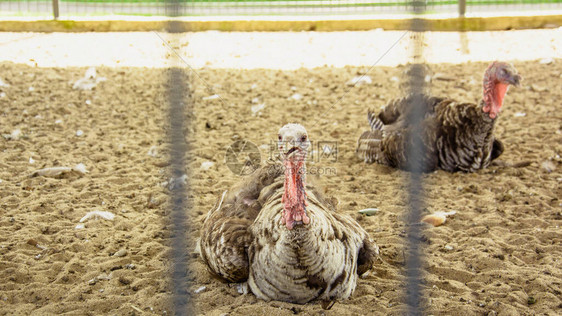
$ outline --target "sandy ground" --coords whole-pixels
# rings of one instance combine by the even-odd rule
[[[170,256],[169,192],[166,84],[165,69],[99,67],[98,75],[108,78],[91,91],[72,90],[72,83],[82,77],[86,68],[33,66],[18,58],[49,55],[21,52],[20,56],[8,55],[18,63],[0,62],[0,78],[10,86],[0,87],[0,215],[0,314],[138,315],[171,313],[169,272]],[[354,155],[355,140],[367,126],[365,115],[367,108],[377,108],[397,95],[402,67],[376,66],[369,73],[374,82],[351,89],[344,83],[364,71],[366,67],[324,67],[315,69],[277,70],[201,69],[189,75],[189,151],[187,171],[191,178],[190,213],[195,239],[205,215],[223,190],[240,179],[224,164],[225,149],[235,140],[246,139],[260,146],[263,159],[268,157],[267,145],[275,139],[278,128],[289,121],[305,124],[312,141],[338,142],[337,160],[327,156],[309,164],[321,173],[320,181],[328,193],[340,199],[339,211],[356,217],[381,247],[381,260],[367,277],[360,280],[354,296],[324,312],[316,302],[305,305],[258,301],[252,294],[240,295],[236,288],[212,279],[190,244],[191,265],[194,277],[189,289],[199,315],[400,315],[404,307],[403,290],[405,186],[406,173],[377,165],[364,165]],[[428,315],[494,315],[556,315],[562,313],[562,238],[561,171],[562,131],[562,92],[559,87],[562,74],[562,58],[548,65],[535,60],[513,62],[525,79],[522,88],[510,90],[496,132],[507,148],[501,158],[505,163],[530,162],[529,166],[519,168],[494,166],[473,174],[435,172],[425,176],[427,212],[455,210],[459,212],[443,226],[424,231],[426,260],[424,288]],[[456,77],[451,81],[435,80],[432,86],[433,93],[476,102],[481,91],[480,77],[487,63],[472,63],[431,65],[433,71]],[[55,166],[73,166],[82,162],[89,172],[83,176],[75,172],[56,177],[30,176],[38,169]],[[84,221],[84,229],[75,229],[82,217],[92,210],[109,211],[116,215],[112,221],[100,219]],[[357,210],[375,206],[381,210],[373,217],[358,217]],[[559,53],[555,39],[551,40],[551,52]],[[262,104],[263,108],[254,114],[251,107]],[[539,49],[538,57],[552,57]],[[206,99],[218,92],[222,99]]]
[[[111,312],[122,315],[132,311],[131,304],[156,308],[161,312],[166,301],[166,257],[167,251],[165,206],[153,206],[166,200],[167,191],[159,185],[164,177],[162,170],[154,165],[158,160],[147,155],[149,149],[166,141],[164,118],[166,103],[163,95],[165,78],[159,70],[99,70],[112,79],[92,91],[76,91],[69,82],[83,76],[85,69],[41,69],[4,63],[0,65],[5,83],[9,81],[10,87],[0,88],[6,95],[0,99],[2,111],[0,118],[2,135],[20,129],[22,133],[19,139],[7,140],[1,137],[0,180],[0,267],[0,314],[28,314],[33,311],[39,315],[68,313],[100,315]],[[89,172],[86,176],[71,174],[56,178],[29,176],[36,169],[57,166],[73,166],[83,162]],[[85,222],[85,229],[74,229],[86,212],[94,210],[110,211],[117,215],[115,221],[93,220]],[[122,249],[127,249],[126,257],[111,256]],[[111,280],[96,279],[103,273],[111,276]],[[47,249],[39,249],[34,243]]]
[[[0,314],[165,314],[170,312],[169,253],[168,193],[165,82],[164,70],[124,68],[99,68],[97,74],[109,78],[92,91],[73,91],[71,83],[82,76],[85,68],[36,68],[4,62],[0,67],[4,82],[0,121],[2,135],[21,129],[20,138],[0,138],[0,281]],[[304,305],[258,301],[253,295],[239,295],[236,288],[212,279],[190,245],[194,283],[189,287],[200,315],[369,315],[399,315],[404,307],[402,287],[405,196],[403,192],[406,173],[376,165],[365,165],[353,156],[356,138],[366,126],[365,112],[368,107],[376,108],[394,96],[399,84],[389,79],[400,74],[401,68],[377,67],[370,72],[374,83],[350,89],[344,84],[361,70],[356,68],[326,68],[292,71],[266,70],[201,70],[200,77],[214,85],[224,100],[203,100],[211,94],[200,79],[191,78],[193,124],[188,128],[191,144],[188,168],[192,181],[190,217],[197,237],[204,216],[223,190],[240,179],[224,165],[225,148],[236,139],[247,139],[260,146],[274,141],[278,127],[291,120],[307,125],[311,140],[338,142],[337,160],[326,156],[310,165],[331,172],[320,177],[326,191],[340,200],[339,211],[355,216],[382,248],[381,260],[369,276],[360,280],[354,297],[338,303],[328,312],[315,303]],[[428,313],[436,315],[471,315],[497,312],[504,315],[559,314],[562,310],[561,290],[562,266],[561,200],[561,114],[559,81],[562,73],[562,59],[548,66],[534,62],[514,62],[526,81],[521,89],[511,89],[496,131],[507,147],[502,160],[509,163],[531,161],[527,168],[494,167],[472,174],[437,172],[424,176],[427,187],[427,211],[455,210],[459,213],[442,227],[426,229],[425,291]],[[461,99],[476,100],[480,91],[478,81],[485,63],[433,66],[434,71],[456,75],[457,81],[434,81],[433,92]],[[37,169],[54,166],[72,166],[83,162],[90,172],[83,176],[73,173],[58,177],[29,177]],[[81,218],[92,209],[114,212],[115,220],[88,220],[84,229],[75,229]],[[377,206],[381,211],[372,217],[357,216],[358,209]],[[266,106],[254,116],[251,109],[256,101]],[[304,96],[300,101],[289,98],[296,92]],[[549,172],[542,166],[546,161],[554,171]],[[264,160],[269,153],[262,147]],[[331,107],[345,93],[340,103]]]
[[[402,31],[373,30],[361,32],[239,32],[224,33],[214,31],[181,34],[174,37],[155,32],[105,33],[0,33],[0,60],[42,67],[92,66],[167,67],[173,64],[173,55],[160,38],[178,43],[174,46],[190,66],[195,68],[290,69],[309,68],[329,66],[339,67],[350,66],[395,66],[409,61],[409,35]],[[424,54],[428,63],[458,63],[471,61],[510,60],[534,60],[542,58],[562,58],[562,28],[555,29],[461,33],[451,32],[429,32],[425,34],[426,44]]]
[[[556,64],[549,66],[532,62],[514,63],[526,79],[526,87],[511,90],[498,127],[498,136],[504,140],[507,148],[502,160],[511,163],[531,161],[531,165],[524,168],[493,167],[474,174],[436,172],[426,176],[428,212],[457,210],[458,214],[444,226],[425,231],[427,245],[426,284],[428,314],[447,315],[454,313],[465,315],[485,314],[492,311],[507,315],[543,313],[553,315],[561,313],[561,243],[560,164],[561,138],[560,92],[555,83],[560,77],[562,69],[558,59]],[[330,107],[348,90],[343,84],[358,73],[357,69],[349,68],[341,69],[325,68],[292,72],[270,71],[203,71],[199,74],[207,81],[219,85],[226,105],[219,100],[204,101],[200,99],[210,94],[201,83],[196,87],[194,97],[196,108],[196,156],[191,168],[197,170],[204,161],[215,161],[216,165],[208,171],[196,171],[194,176],[196,204],[203,212],[214,204],[218,192],[234,181],[222,161],[220,150],[208,150],[208,140],[223,148],[233,141],[233,134],[262,146],[275,140],[278,127],[289,121],[301,122],[308,127],[310,138],[317,141],[337,141],[339,150],[336,163],[329,158],[318,160],[313,166],[323,168],[328,173],[335,169],[337,175],[326,175],[321,178],[328,193],[340,199],[340,211],[354,216],[359,209],[377,206],[381,211],[374,217],[356,217],[382,248],[382,261],[367,278],[360,282],[355,295],[349,301],[338,303],[327,315],[400,315],[404,306],[401,275],[404,261],[403,243],[404,233],[403,216],[405,208],[404,182],[407,173],[376,165],[365,166],[354,157],[355,140],[366,125],[365,118],[366,107],[377,107],[394,96],[399,84],[390,81],[391,76],[399,76],[401,69],[380,67],[372,70],[373,84],[352,89],[335,108]],[[206,286],[205,290],[198,294],[197,307],[204,314],[261,315],[322,314],[319,304],[300,306],[282,303],[263,303],[250,296],[240,297],[235,290],[205,274],[203,264],[196,262],[197,284]],[[434,66],[433,71],[456,75],[459,80],[434,82],[433,92],[475,102],[480,94],[479,78],[486,63]],[[260,115],[252,116],[250,108],[254,98],[266,104]],[[540,166],[547,160],[559,169],[549,173]],[[290,98],[295,92],[303,95],[303,99],[296,101]],[[535,84],[535,90],[548,89],[542,93],[531,91],[530,82]],[[537,301],[528,305],[530,296]],[[202,213],[198,218],[199,222],[205,217]]]

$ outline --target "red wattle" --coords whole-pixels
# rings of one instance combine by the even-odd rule
[[[306,193],[305,195],[303,176],[301,170],[304,164],[304,161],[294,161],[287,159],[284,162],[285,171],[284,192],[282,199],[284,206],[284,210],[282,216],[282,221],[290,231],[294,226],[295,222],[301,222],[307,225],[310,221],[306,213]]]
[[[508,88],[508,84],[502,83],[500,82],[495,85],[495,98],[497,102],[497,104],[496,104],[499,111],[499,107],[500,109],[503,103],[503,100],[506,94]]]

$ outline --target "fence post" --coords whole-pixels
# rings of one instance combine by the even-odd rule
[[[459,17],[463,17],[465,16],[466,8],[466,0],[459,0],[458,5],[459,5],[458,7],[459,13]]]
[[[52,0],[53,12],[54,19],[57,20],[59,16],[59,0]]]

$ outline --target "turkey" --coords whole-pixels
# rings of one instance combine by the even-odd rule
[[[348,298],[355,290],[358,276],[368,271],[372,266],[379,253],[378,247],[356,221],[335,211],[335,204],[323,196],[314,185],[306,181],[306,159],[310,144],[306,130],[300,124],[287,124],[279,130],[279,157],[260,168],[229,191],[225,191],[217,204],[209,213],[204,222],[199,243],[202,258],[211,273],[229,282],[247,282],[251,290],[258,298],[265,300],[276,300],[303,304],[315,299],[325,302]]]
[[[356,151],[359,157],[368,163],[375,162],[407,170],[413,169],[428,172],[438,169],[454,172],[458,171],[473,172],[486,167],[503,152],[503,144],[494,137],[494,128],[509,85],[519,86],[521,77],[511,64],[496,61],[490,64],[485,72],[483,80],[483,95],[479,104],[458,102],[450,99],[422,94],[417,95],[411,94],[403,98],[391,100],[378,115],[371,111],[367,112],[371,130],[363,133],[359,138]],[[421,142],[421,151],[412,153],[416,160],[408,160],[407,149],[414,142]],[[420,105],[423,116],[414,121],[410,119],[414,102]],[[420,127],[414,132],[416,126]]]

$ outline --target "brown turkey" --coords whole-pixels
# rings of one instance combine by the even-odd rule
[[[496,61],[490,64],[484,74],[482,99],[478,104],[458,102],[447,98],[411,94],[403,98],[391,100],[378,115],[369,110],[368,119],[371,129],[363,133],[359,138],[356,151],[359,157],[368,163],[375,162],[407,170],[433,171],[439,168],[451,172],[461,171],[473,172],[486,167],[503,152],[503,144],[494,137],[495,124],[509,85],[519,86],[521,77],[511,64]],[[414,103],[420,104],[423,115],[416,120],[410,120]],[[415,148],[412,142],[421,142],[420,151],[407,156],[407,148]],[[413,160],[408,156],[414,156]],[[415,128],[417,123],[419,128]]]
[[[352,218],[336,212],[334,204],[315,189],[314,185],[306,181],[306,170],[305,161],[310,144],[306,130],[300,124],[287,124],[279,130],[279,159],[268,163],[223,195],[215,207],[208,214],[203,226],[199,245],[202,258],[211,273],[229,282],[247,282],[251,290],[258,298],[265,300],[277,300],[303,304],[315,299],[326,301],[348,298],[354,291],[359,276],[371,268],[378,254],[378,247],[370,238],[367,232]]]

